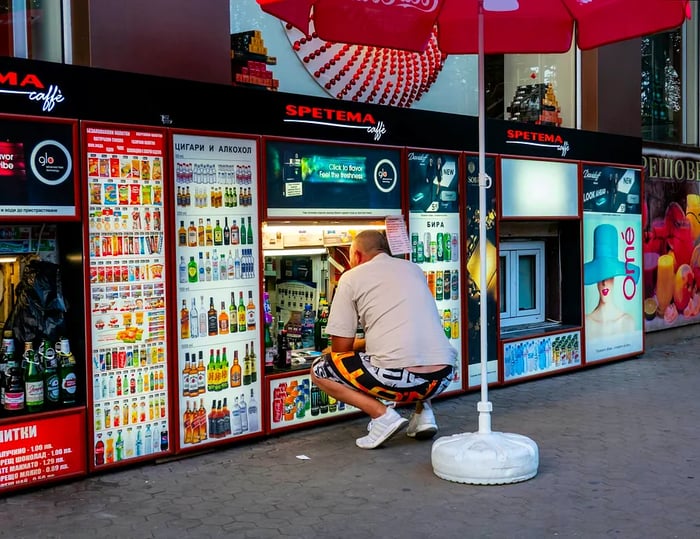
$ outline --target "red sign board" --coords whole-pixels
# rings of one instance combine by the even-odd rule
[[[86,443],[84,410],[73,413],[66,413],[54,416],[35,419],[28,417],[26,421],[11,423],[0,425],[0,490],[22,488],[86,473],[86,460],[85,451]]]

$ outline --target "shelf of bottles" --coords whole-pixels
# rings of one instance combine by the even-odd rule
[[[154,131],[88,126],[86,130],[87,147],[91,150],[87,155],[89,211],[89,255],[92,350],[90,374],[92,378],[92,417],[94,437],[93,465],[99,467],[168,451],[169,447],[167,398],[168,392],[167,353],[165,259],[163,244],[163,177],[164,133]]]
[[[507,342],[503,344],[504,381],[509,381],[525,377],[547,373],[581,365],[581,342],[580,331],[575,331],[542,337]]]
[[[176,257],[179,263],[177,294],[179,309],[179,409],[180,449],[186,449],[261,431],[258,406],[260,396],[259,363],[260,354],[259,299],[259,225],[257,212],[256,143],[252,139],[175,135],[173,139],[177,234]]]

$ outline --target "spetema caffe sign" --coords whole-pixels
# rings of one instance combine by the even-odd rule
[[[41,105],[41,110],[47,112],[52,111],[56,105],[62,103],[65,99],[59,86],[55,84],[45,84],[38,75],[30,73],[23,74],[15,71],[0,72],[0,94],[24,95],[29,101],[36,102]]]
[[[357,112],[339,109],[305,106],[301,105],[287,104],[285,108],[285,122],[313,124],[324,126],[351,129],[363,129],[372,136],[375,141],[379,141],[383,135],[388,131],[383,121],[378,121],[371,113]]]

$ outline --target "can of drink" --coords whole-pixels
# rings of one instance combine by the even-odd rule
[[[438,231],[436,241],[436,261],[440,262],[443,261],[444,253],[444,246],[443,233]]]
[[[447,300],[451,299],[451,274],[450,270],[445,269],[443,277],[443,300]]]
[[[434,296],[437,301],[443,300],[444,285],[443,276],[443,271],[438,270],[436,273],[435,286],[435,294]]]
[[[454,301],[459,299],[459,270],[456,269],[452,271],[451,278],[451,297]]]
[[[412,233],[411,240],[411,245],[412,249],[411,256],[411,261],[413,262],[417,262],[418,260],[418,234],[416,233]]]
[[[443,259],[446,261],[452,261],[451,248],[451,233],[444,233],[443,236],[444,247],[443,248]]]
[[[428,286],[430,290],[433,297],[435,298],[436,294],[436,274],[434,271],[431,271],[427,272],[427,278]]]

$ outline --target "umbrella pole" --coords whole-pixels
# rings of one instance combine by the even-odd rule
[[[487,364],[488,360],[488,332],[487,303],[488,287],[486,221],[487,217],[486,192],[493,185],[485,170],[485,131],[486,127],[484,81],[485,76],[484,61],[484,0],[479,0],[478,25],[478,68],[479,116],[478,120],[479,140],[478,164],[479,168],[479,238],[480,274],[479,293],[480,309],[481,399],[476,406],[479,413],[479,428],[477,433],[457,434],[440,438],[434,442],[431,454],[434,474],[444,479],[462,483],[490,485],[520,482],[535,477],[538,468],[539,452],[536,443],[525,436],[491,431],[491,417],[492,405],[488,400]]]

